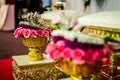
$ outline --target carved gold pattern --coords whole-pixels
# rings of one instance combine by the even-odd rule
[[[120,30],[118,29],[104,28],[99,27],[95,26],[94,27],[90,26],[82,28],[82,30],[80,30],[80,32],[87,33],[87,34],[97,36],[103,38],[108,38],[115,41],[120,42]]]
[[[16,62],[17,61],[13,61],[12,65],[13,69],[13,74],[15,79],[18,80],[57,80],[63,78],[68,77],[68,76],[56,68],[55,65],[56,63],[55,62],[53,63],[54,62],[50,63],[40,64],[34,65],[22,66],[18,66]]]

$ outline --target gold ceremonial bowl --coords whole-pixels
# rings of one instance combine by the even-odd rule
[[[60,63],[59,67],[62,71],[68,75],[70,75],[72,80],[85,80],[81,78],[91,78],[92,75],[98,75],[96,74],[100,73],[101,65],[102,67],[102,62],[100,61],[98,61],[94,64],[88,64],[86,63],[81,65],[77,65],[75,64],[71,61],[66,61],[62,59],[62,60],[59,61]]]

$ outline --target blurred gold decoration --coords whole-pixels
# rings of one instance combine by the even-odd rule
[[[23,44],[29,48],[28,56],[28,60],[34,61],[38,60],[42,60],[43,59],[42,46],[44,46],[47,42],[47,38],[43,37],[38,37],[34,38],[32,37],[26,38],[22,37]]]
[[[54,10],[63,10],[63,5],[61,4],[58,4],[54,5]]]
[[[13,76],[15,80],[57,80],[62,78],[66,78],[68,76],[66,75],[58,69],[55,67],[56,62],[49,59],[44,55],[44,57],[45,59],[41,61],[28,61],[27,56],[28,55],[23,55],[19,56],[13,56],[13,61],[12,65],[13,71]],[[21,60],[22,58],[22,62]]]
[[[102,68],[109,67],[109,73],[107,74],[102,71],[102,73],[101,74],[110,80],[114,80],[116,78],[120,76],[118,75],[114,75],[117,69],[117,61],[119,60],[120,56],[120,48],[119,44],[120,40],[120,30],[118,29],[107,28],[96,26],[91,26],[87,27],[83,27],[78,30],[78,32],[82,32],[87,34],[90,35],[97,36],[105,39],[107,43],[108,42],[111,42],[112,45],[113,43],[114,49],[115,50],[113,55],[111,56],[110,57],[110,61],[109,59],[110,63],[111,64],[104,66],[102,66]],[[116,42],[117,45],[115,45]]]
[[[62,59],[62,60],[59,61],[61,65],[57,68],[61,68],[59,69],[61,70],[65,73],[69,75],[70,75],[72,80],[100,80],[100,79],[99,75],[102,64],[100,61],[99,61],[94,64],[88,64],[86,63],[81,65],[77,65],[75,64],[71,61],[66,61]]]

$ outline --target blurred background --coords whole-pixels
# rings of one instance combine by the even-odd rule
[[[19,20],[18,16],[22,14],[24,14],[28,12],[33,12],[37,11],[41,14],[43,14],[47,11],[64,10],[70,10],[77,11],[81,13],[91,14],[92,13],[103,11],[107,11],[120,10],[120,4],[119,6],[120,0],[0,0],[0,59],[12,58],[11,57],[11,56],[16,55],[27,54],[27,49],[22,43],[20,39],[18,39],[14,38],[13,33],[13,32],[18,26]]]

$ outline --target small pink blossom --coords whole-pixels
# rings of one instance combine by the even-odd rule
[[[30,15],[30,13],[27,14],[22,16],[23,19],[28,19]]]
[[[56,49],[58,48],[56,48],[57,46],[52,42],[50,42],[46,48],[45,52],[48,54],[49,54],[50,58],[55,59],[61,58],[62,55],[60,51]]]
[[[22,34],[22,27],[20,27],[16,29],[13,34],[14,34],[15,38],[17,38],[21,36]]]
[[[38,35],[37,31],[35,30],[31,30],[31,37],[37,37]]]
[[[38,22],[43,25],[46,23],[45,20],[41,19],[39,19]]]
[[[68,61],[71,59],[72,59],[73,52],[74,51],[69,48],[65,48],[62,53],[63,54],[63,58]]]
[[[38,36],[44,36],[44,31],[42,30],[37,30]]]
[[[64,41],[58,41],[56,44],[57,48],[59,51],[63,51],[65,49],[65,45]]]
[[[44,37],[48,37],[49,35],[49,31],[45,30],[44,31],[44,35],[43,33]]]
[[[52,29],[47,29],[45,30],[49,32],[49,36],[50,35],[52,31],[50,30]]]
[[[77,50],[76,48],[73,52],[72,58],[74,63],[77,64],[81,64],[85,63],[84,56],[85,56],[85,52],[82,50],[77,48]]]
[[[47,46],[45,50],[46,53],[48,54],[52,54],[55,50],[55,44],[52,42],[50,42]]]
[[[85,50],[85,61],[89,64],[93,64],[95,61],[93,57],[94,53],[92,49],[88,48],[90,49]]]
[[[105,52],[107,52],[104,48],[102,49],[96,49],[95,52],[96,53],[98,54],[97,58],[96,56],[97,60],[100,60],[104,57],[108,57],[108,53]],[[102,54],[101,55],[101,53],[102,53]],[[94,54],[94,56],[95,56],[95,55]]]
[[[102,54],[100,54],[99,50],[95,49],[97,50],[94,50],[93,60],[100,60],[100,58]]]
[[[31,30],[29,29],[23,29],[23,35],[25,38],[29,38],[31,35]]]
[[[49,56],[53,59],[58,59],[62,57],[62,53],[58,50],[56,50]]]
[[[104,64],[107,60],[108,62],[108,58],[106,57],[104,57],[101,59]]]
[[[50,22],[53,24],[59,24],[60,23],[60,19],[55,19]]]
[[[68,27],[75,27],[78,23],[78,19],[76,17],[72,17],[69,21],[67,25],[69,25],[66,27],[70,28]]]
[[[41,18],[41,15],[38,14],[38,12],[34,12],[33,16],[36,17]]]

